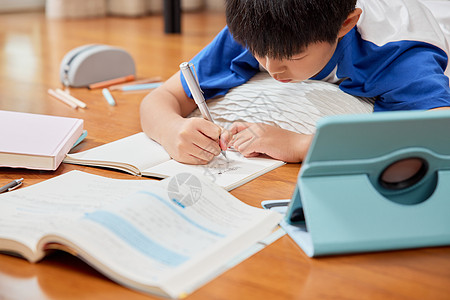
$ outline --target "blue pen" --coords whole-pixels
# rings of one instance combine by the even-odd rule
[[[107,88],[103,88],[102,91],[103,95],[107,101],[111,106],[115,106],[116,104],[116,103],[110,92]]]
[[[140,84],[123,86],[121,89],[123,91],[132,91],[148,89],[153,89],[158,87],[164,83],[161,82],[156,82],[158,83],[154,83]]]

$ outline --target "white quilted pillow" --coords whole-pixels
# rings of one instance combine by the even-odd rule
[[[322,116],[344,114],[369,113],[373,112],[373,99],[355,97],[345,93],[339,89],[337,85],[320,81],[306,81],[298,83],[282,83],[275,80],[266,72],[260,72],[246,83],[230,90],[225,96],[212,99],[207,101],[211,114],[216,123],[226,128],[235,121],[241,121],[257,123],[264,123],[278,126],[284,129],[306,134],[315,134],[315,124]],[[202,117],[197,108],[190,116]]]

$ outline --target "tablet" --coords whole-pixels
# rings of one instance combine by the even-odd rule
[[[309,256],[433,246],[450,244],[450,169],[450,110],[428,111],[384,112],[368,114],[325,117],[318,122],[316,134],[300,171],[297,184],[288,208],[285,219],[281,225]]]

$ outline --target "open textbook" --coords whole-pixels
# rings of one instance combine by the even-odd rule
[[[236,151],[227,151],[227,160],[222,156],[217,156],[208,165],[193,165],[183,164],[171,159],[169,155],[161,145],[146,136],[145,133],[141,132],[125,138],[109,143],[81,152],[67,155],[64,162],[68,163],[111,168],[121,170],[136,175],[164,178],[180,173],[185,172],[200,174],[208,177],[217,184],[227,190],[231,190],[263,174],[284,164],[284,162],[267,158],[246,158]]]
[[[140,291],[175,298],[184,296],[225,271],[236,258],[256,244],[259,250],[264,247],[257,243],[271,234],[283,215],[272,211],[256,208],[245,204],[205,177],[184,173],[162,181],[148,180],[124,180],[107,178],[78,171],[73,171],[31,186],[0,195],[0,251],[21,256],[32,262],[40,261],[51,249],[63,250],[78,256],[106,276],[127,287]]]

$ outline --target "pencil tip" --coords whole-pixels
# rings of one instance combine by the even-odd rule
[[[221,153],[225,158],[225,159],[229,160],[228,159],[226,155],[226,152],[222,150]]]

